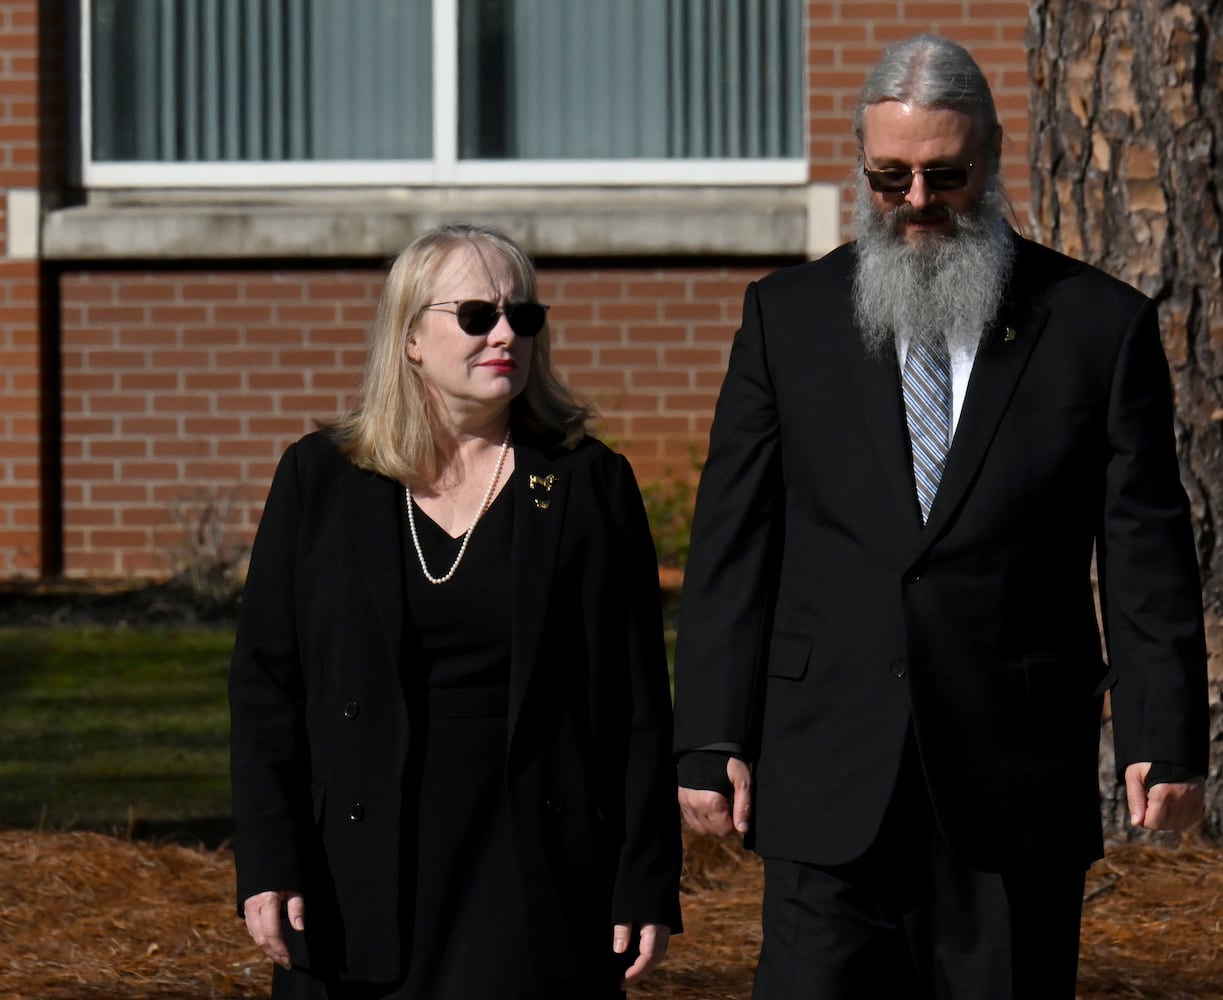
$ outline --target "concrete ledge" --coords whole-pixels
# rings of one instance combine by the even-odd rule
[[[535,256],[761,256],[818,254],[836,246],[839,227],[835,184],[768,187],[529,189],[402,189],[390,191],[293,191],[205,192],[108,192],[93,196],[87,205],[52,210],[44,217],[41,241],[43,257],[55,260],[205,259],[390,257],[426,227],[459,219],[499,226],[521,240]]]

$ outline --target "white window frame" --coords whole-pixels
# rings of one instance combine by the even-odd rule
[[[782,159],[460,160],[458,156],[458,0],[433,0],[433,160],[369,161],[210,162],[184,163],[110,161],[102,163],[92,161],[92,0],[81,0],[81,51],[80,182],[87,189],[251,188],[479,186],[623,186],[666,185],[683,186],[804,184],[809,177],[806,158]]]

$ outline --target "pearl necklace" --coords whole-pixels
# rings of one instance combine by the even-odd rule
[[[510,441],[510,429],[507,427],[500,450],[493,476],[474,518],[462,539],[462,543],[452,565],[447,573],[440,577],[433,576],[428,569],[418,535],[413,512],[413,502],[410,486],[405,485],[408,521],[413,544],[424,576],[429,583],[439,585],[448,582],[455,574],[464,556],[477,524],[490,505],[494,491],[500,478]]]

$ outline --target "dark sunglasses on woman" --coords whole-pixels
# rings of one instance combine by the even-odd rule
[[[428,304],[422,309],[449,312],[455,315],[461,331],[473,336],[486,335],[495,327],[500,316],[504,314],[513,332],[520,337],[533,337],[543,328],[549,306],[533,302],[510,303],[503,309],[492,301],[474,300],[453,300]],[[439,308],[454,305],[453,310]]]

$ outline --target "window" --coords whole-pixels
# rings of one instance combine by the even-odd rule
[[[803,31],[800,0],[295,0],[85,0],[83,180],[87,187],[124,186],[681,183],[799,183],[806,178],[802,83]]]

